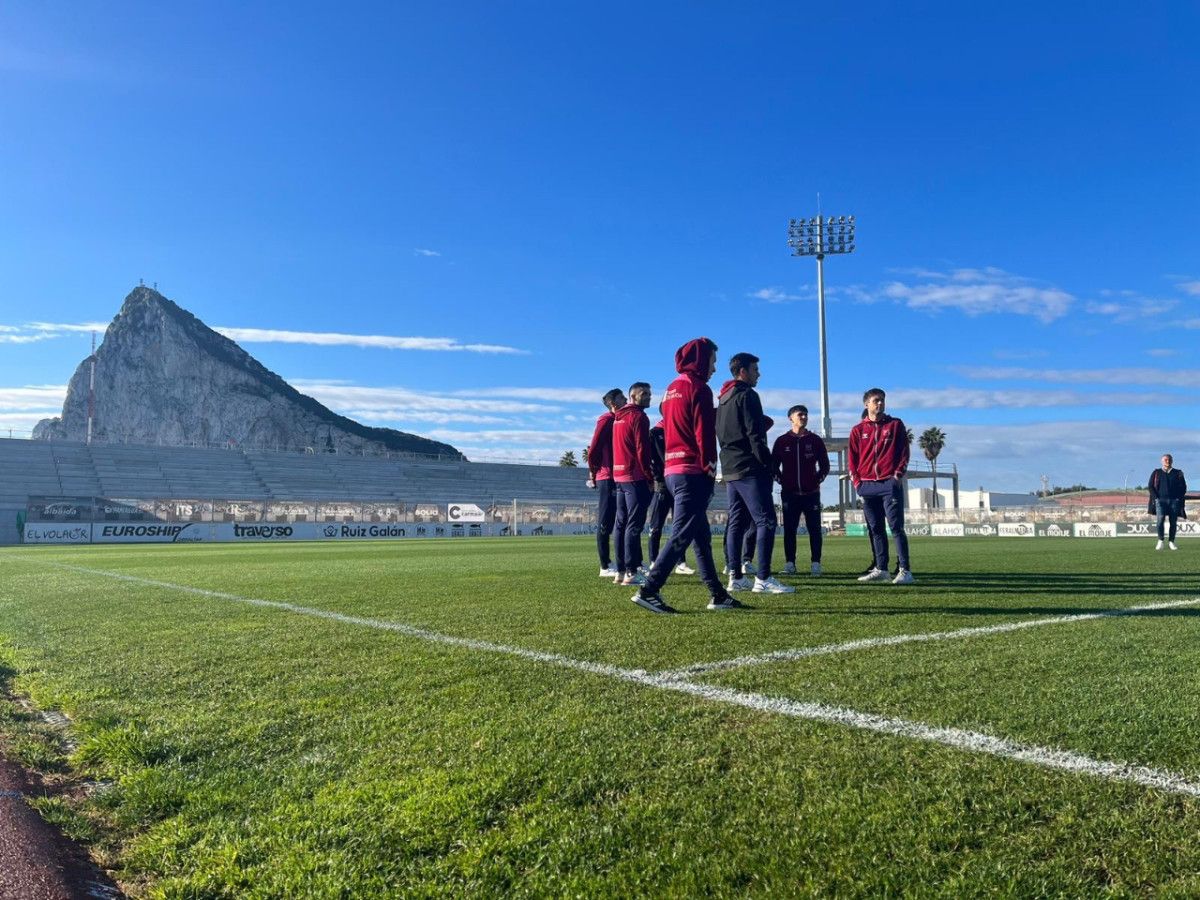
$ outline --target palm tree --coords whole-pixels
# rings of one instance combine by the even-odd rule
[[[936,475],[936,460],[946,442],[946,435],[939,427],[929,427],[921,434],[918,443],[925,456],[931,463],[933,474],[933,505],[936,509],[938,505],[938,497]]]
[[[573,450],[568,450],[561,457],[558,464],[561,467],[578,467],[578,464]]]

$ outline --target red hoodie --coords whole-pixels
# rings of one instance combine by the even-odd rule
[[[640,406],[631,402],[616,412],[612,432],[613,464],[613,474],[615,482],[624,483],[650,480],[652,468],[651,448],[648,417]]]
[[[904,477],[909,461],[909,445],[904,423],[899,419],[884,414],[876,423],[865,417],[851,429],[848,441],[848,468],[853,483],[856,488],[864,481],[873,481]]]
[[[706,338],[698,338],[683,345],[676,351],[676,369],[680,374],[667,388],[662,401],[665,447],[665,475],[715,475],[717,460],[717,445],[715,431],[715,413],[712,390],[707,384],[712,358],[712,343]]]
[[[610,411],[603,414],[598,418],[593,437],[588,449],[588,464],[590,476],[594,480],[609,480],[613,478],[612,465],[613,459],[612,436],[612,430],[614,419],[614,413]]]

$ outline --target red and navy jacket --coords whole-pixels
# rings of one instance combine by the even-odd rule
[[[798,435],[790,430],[776,438],[772,451],[775,477],[784,493],[795,494],[809,494],[819,491],[822,482],[830,471],[830,462],[826,447],[822,439],[810,430]]]
[[[848,470],[853,483],[856,488],[864,481],[877,481],[903,477],[909,463],[909,446],[905,426],[902,420],[883,414],[877,422],[864,417],[851,430],[848,442]]]
[[[588,449],[588,464],[590,477],[594,480],[609,480],[613,479],[612,464],[613,460],[612,431],[614,420],[614,413],[610,411],[603,414],[598,418],[593,436]]]
[[[613,475],[615,482],[624,483],[650,480],[652,469],[651,446],[649,421],[643,409],[631,401],[616,412],[612,429]]]
[[[662,401],[664,423],[665,475],[715,475],[717,462],[717,445],[715,431],[715,413],[712,390],[708,385],[713,344],[706,338],[698,338],[687,343],[677,350],[675,359],[678,376],[667,388]]]

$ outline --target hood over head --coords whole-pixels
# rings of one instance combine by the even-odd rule
[[[709,367],[713,357],[714,343],[707,338],[701,337],[688,342],[677,350],[675,358],[676,371],[682,374],[687,374],[698,378],[702,381],[707,381],[709,377]]]

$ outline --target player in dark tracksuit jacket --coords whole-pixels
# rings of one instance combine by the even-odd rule
[[[616,506],[616,493],[612,469],[612,428],[616,410],[626,404],[625,394],[618,388],[614,388],[603,395],[602,401],[608,411],[598,418],[592,439],[588,449],[589,487],[597,490],[597,548],[600,561],[600,577],[614,577],[618,574],[610,555],[610,537],[615,524]]]
[[[1164,538],[1164,520],[1169,520],[1169,534],[1168,541],[1171,549],[1177,549],[1174,543],[1177,531],[1177,521],[1180,516],[1186,519],[1185,504],[1185,496],[1188,491],[1183,471],[1173,467],[1173,457],[1168,453],[1161,458],[1162,467],[1154,470],[1148,479],[1149,499],[1149,511],[1157,517],[1157,549],[1161,549]]]
[[[729,515],[726,548],[727,564],[731,572],[728,590],[743,590],[752,587],[742,576],[741,550],[744,533],[752,524],[756,532],[757,550],[756,577],[753,586],[754,592],[789,593],[795,589],[783,585],[771,577],[771,560],[777,523],[773,495],[773,464],[766,436],[765,418],[758,395],[753,389],[759,379],[758,357],[748,353],[737,353],[730,359],[730,372],[734,377],[723,385],[716,415],[716,427],[723,478],[727,486],[729,501]]]
[[[822,544],[820,487],[830,470],[829,456],[823,439],[807,430],[808,410],[804,405],[794,405],[787,413],[793,427],[775,441],[772,452],[776,480],[780,483],[783,514],[785,556],[789,569],[794,570],[796,559],[796,534],[800,518],[804,517],[810,545],[812,574],[821,574]]]

